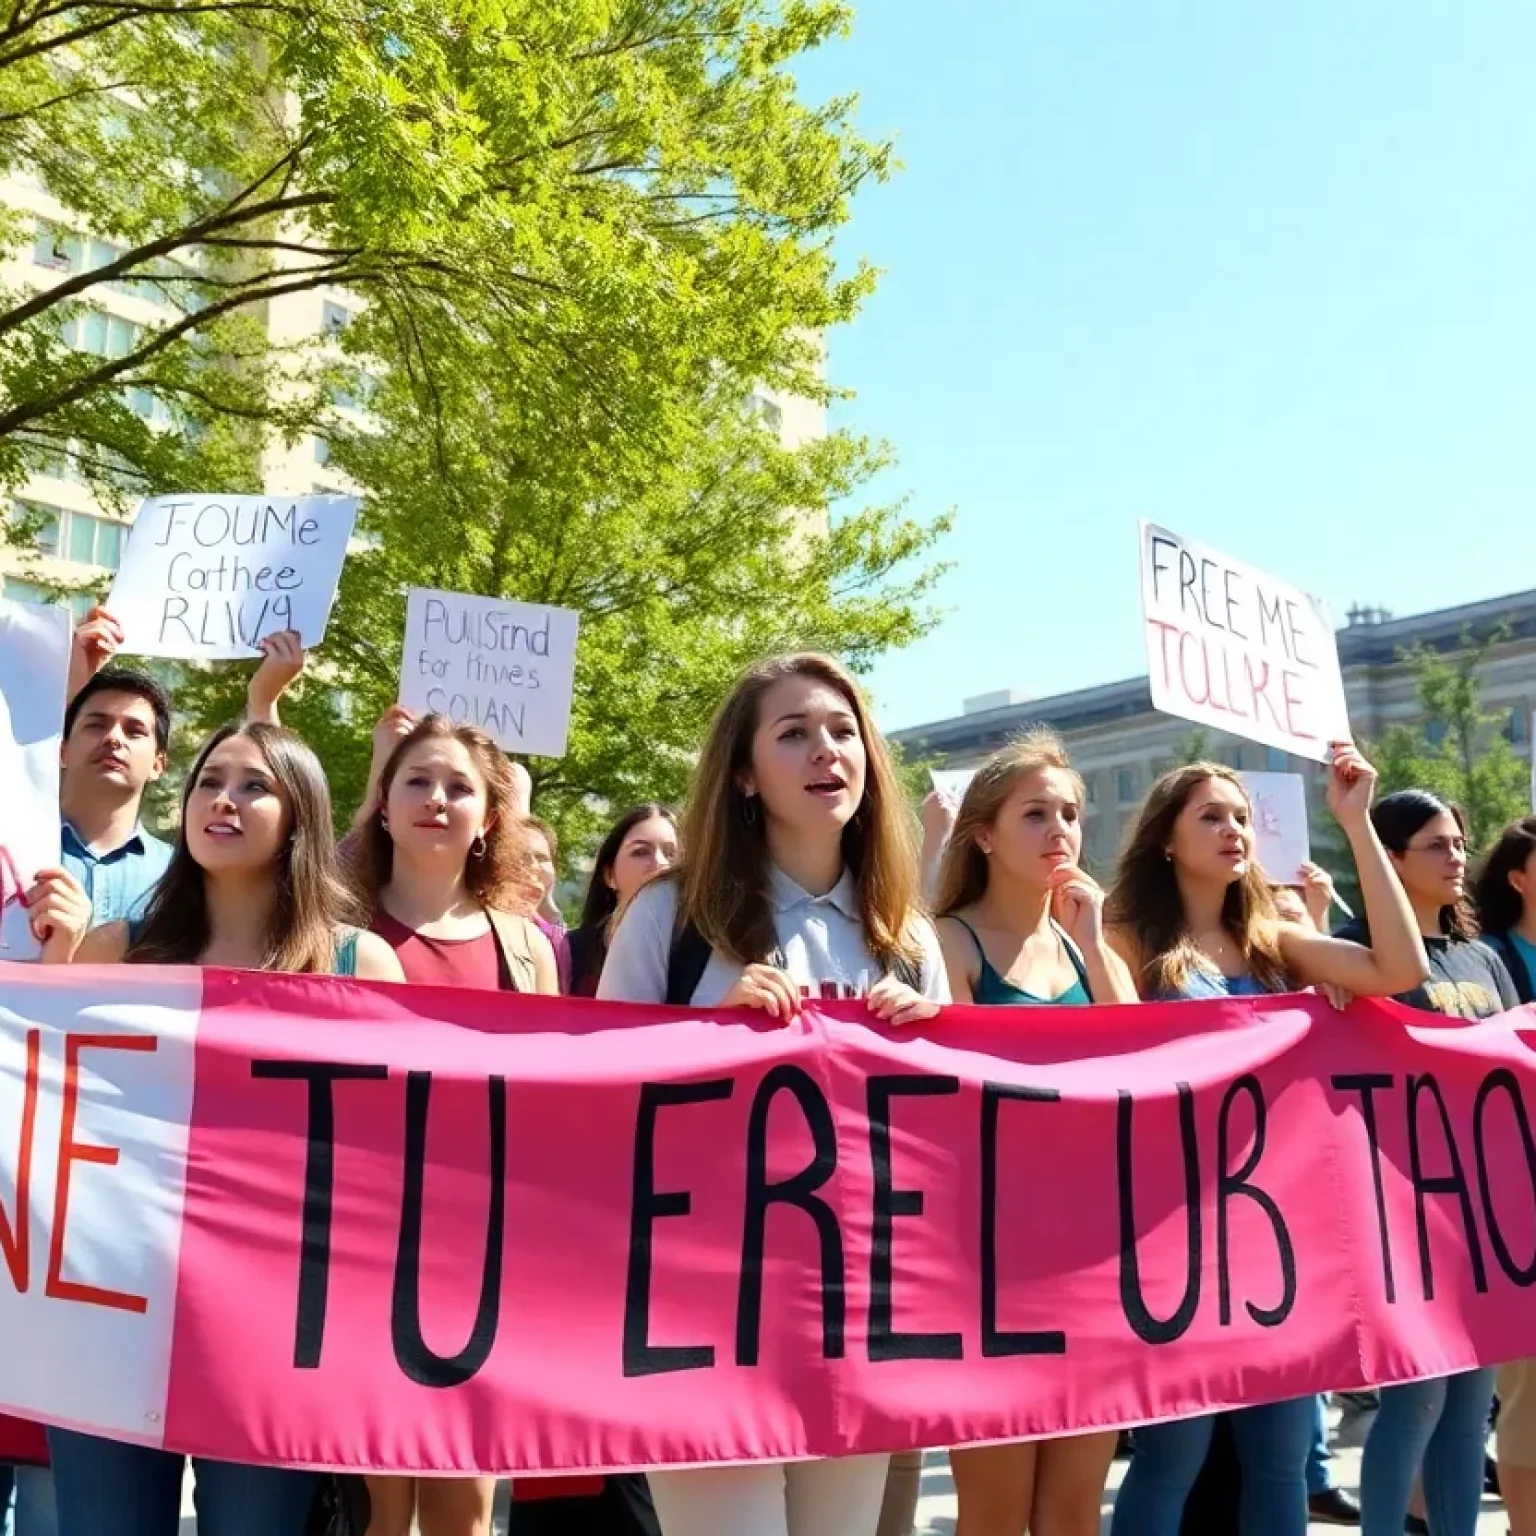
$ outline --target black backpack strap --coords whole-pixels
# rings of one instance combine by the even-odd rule
[[[712,952],[711,947],[691,920],[684,923],[674,937],[668,957],[666,1003],[672,1006],[689,1006],[708,965]]]

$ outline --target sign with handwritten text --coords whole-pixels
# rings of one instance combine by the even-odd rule
[[[0,798],[0,959],[34,959],[39,953],[22,900],[39,871],[60,861],[59,779],[61,738],[72,634],[68,609],[0,599],[0,783],[6,791]]]
[[[1141,524],[1141,568],[1147,653],[1153,706],[1162,711],[1321,762],[1327,759],[1329,742],[1350,738],[1344,690],[1331,619],[1323,602],[1276,578],[1147,522]]]
[[[1310,860],[1310,840],[1304,778],[1299,774],[1280,772],[1243,772],[1240,777],[1252,805],[1256,853],[1259,864],[1271,880],[1284,885],[1301,885],[1301,867]]]
[[[413,711],[439,713],[481,728],[505,750],[552,757],[562,756],[566,747],[573,689],[579,616],[573,610],[414,587],[409,591],[399,701]]]
[[[338,495],[287,497],[228,495],[175,495],[148,499],[140,506],[107,605],[124,628],[124,651],[145,656],[207,660],[239,659],[256,655],[259,640],[276,632],[295,629],[308,649],[323,639],[356,515],[357,499]]]

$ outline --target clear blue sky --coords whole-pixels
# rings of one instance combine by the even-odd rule
[[[1536,109],[1536,10],[1508,1],[1352,0],[1078,3],[1074,0],[864,0],[852,40],[819,53],[800,73],[810,95],[858,90],[863,131],[896,136],[904,169],[887,185],[862,194],[840,248],[885,269],[880,290],[856,322],[831,337],[832,380],[857,394],[834,418],[895,443],[902,460],[879,494],[911,493],[918,511],[958,508],[940,630],[881,664],[872,682],[888,729],[956,714],[964,696],[1009,686],[1040,696],[1142,672],[1135,524],[1144,515],[1320,593],[1339,618],[1356,599],[1408,613],[1536,586]]]

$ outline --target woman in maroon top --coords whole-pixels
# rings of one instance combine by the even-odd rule
[[[372,929],[394,949],[408,983],[557,994],[556,961],[549,942],[525,914],[531,877],[515,786],[507,759],[482,731],[429,714],[404,734],[384,764],[370,807],[351,837],[351,865],[358,893],[370,915]],[[370,1476],[367,1480],[373,1510],[367,1536],[408,1536],[414,1517],[423,1536],[490,1536],[495,1479]]]

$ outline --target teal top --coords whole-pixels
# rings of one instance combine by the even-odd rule
[[[339,929],[333,956],[332,974],[344,977],[355,977],[356,969],[359,929],[350,926]],[[128,935],[129,945],[136,943],[143,930],[144,922],[143,918],[135,918],[128,921]]]
[[[1512,945],[1523,963],[1532,982],[1536,984],[1536,946],[1517,931],[1511,929],[1505,936]]]
[[[980,972],[972,993],[972,1001],[979,1005],[1014,1006],[1052,1006],[1087,1005],[1093,1002],[1087,983],[1086,967],[1075,945],[1053,924],[1076,973],[1076,979],[1065,991],[1054,997],[1044,997],[1033,993],[1007,980],[989,961],[978,934],[963,918],[955,916],[954,920],[970,935],[976,947],[980,963]]]

